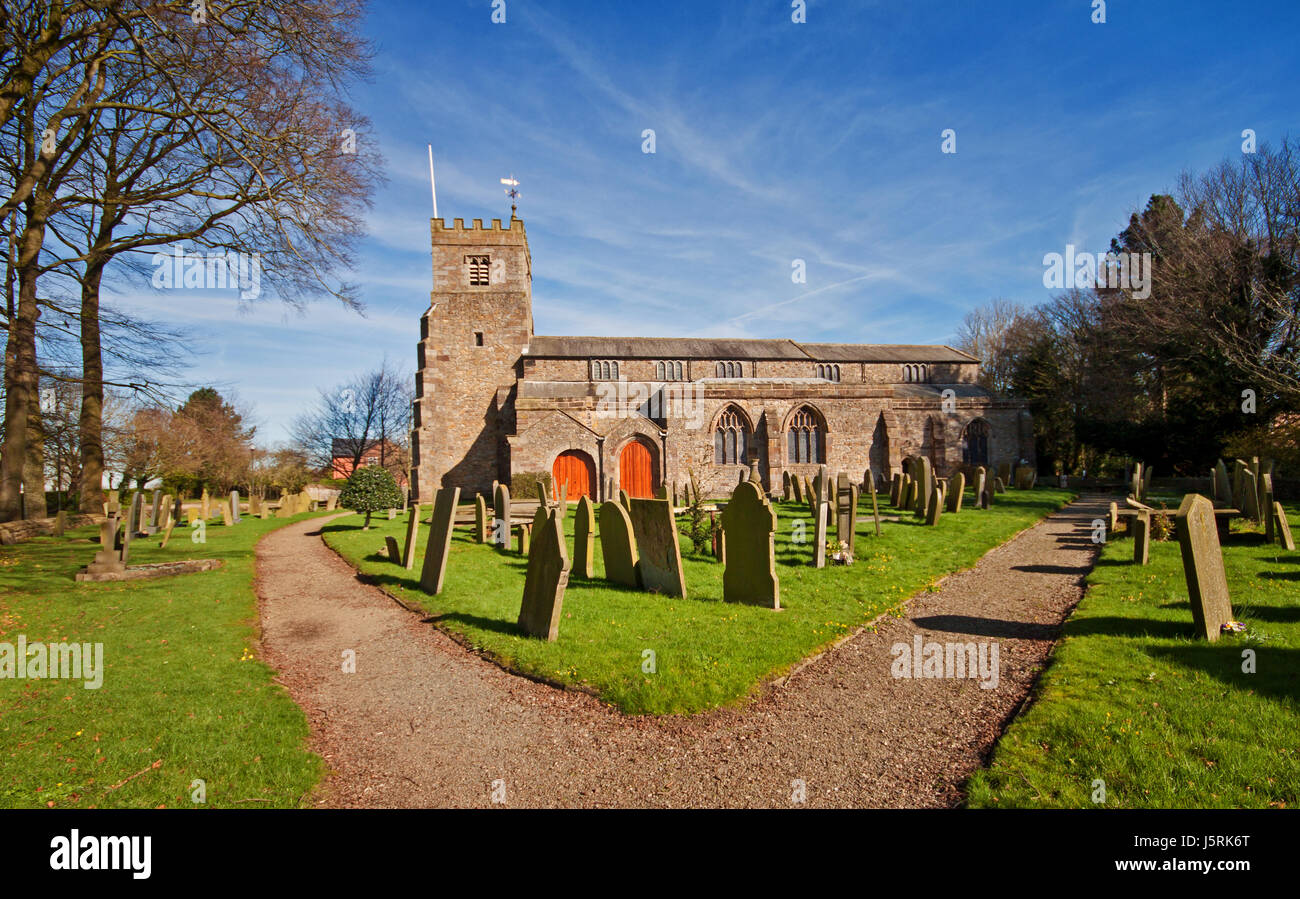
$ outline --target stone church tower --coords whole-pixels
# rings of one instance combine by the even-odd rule
[[[463,494],[490,493],[492,480],[510,481],[506,435],[514,433],[516,384],[522,374],[519,363],[532,338],[531,259],[523,221],[513,216],[507,227],[497,218],[486,228],[478,218],[467,228],[459,217],[450,227],[440,218],[431,221],[433,284],[430,306],[421,320],[413,416],[411,481],[417,500],[430,503],[438,486],[460,486]]]

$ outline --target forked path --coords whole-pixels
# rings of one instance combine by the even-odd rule
[[[946,578],[938,591],[913,597],[903,618],[886,618],[814,661],[746,707],[664,719],[624,716],[584,694],[564,692],[520,678],[471,653],[378,590],[367,585],[319,539],[320,519],[294,524],[266,536],[256,548],[263,632],[263,654],[311,720],[311,747],[325,757],[332,771],[314,801],[329,806],[489,806],[495,793],[509,806],[790,806],[801,781],[808,806],[944,807],[960,801],[960,784],[977,767],[1024,699],[1047,657],[1095,559],[1090,522],[1105,517],[1105,498],[1088,495],[984,556],[974,568]],[[997,643],[1000,663],[996,689],[983,689],[978,679],[904,679],[891,677],[892,647],[919,634],[926,643]],[[356,673],[341,670],[344,651],[355,651]]]

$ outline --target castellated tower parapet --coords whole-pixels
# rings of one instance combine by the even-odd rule
[[[492,480],[509,481],[510,465],[506,435],[515,432],[515,384],[521,374],[520,358],[534,335],[531,302],[531,259],[523,220],[513,216],[507,226],[495,218],[487,228],[479,218],[467,227],[459,217],[449,226],[444,219],[431,219],[433,282],[429,306],[422,318],[418,348],[412,438],[412,484],[418,501],[429,503],[438,487],[459,486],[464,494],[490,493]]]

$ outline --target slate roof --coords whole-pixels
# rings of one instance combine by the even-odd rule
[[[947,345],[854,344],[801,343],[786,339],[674,338],[633,337],[538,336],[532,338],[525,356],[536,358],[684,359],[829,361],[834,362],[867,362],[976,363],[979,359]]]

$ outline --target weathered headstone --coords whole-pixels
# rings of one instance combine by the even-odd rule
[[[931,526],[937,525],[942,513],[944,505],[942,491],[939,489],[934,489],[931,493],[927,502],[927,507],[925,521],[926,525]]]
[[[960,471],[956,471],[949,482],[949,486],[946,496],[946,511],[955,514],[961,511],[965,486],[965,475]]]
[[[776,526],[776,516],[757,484],[745,483],[737,486],[722,514],[721,526],[733,551],[724,571],[724,601],[752,604],[774,609],[780,609],[779,582],[774,569],[774,534]]]
[[[589,497],[584,495],[578,502],[575,511],[573,572],[584,578],[592,578],[594,571],[594,544],[595,516],[594,507]]]
[[[563,599],[569,576],[570,568],[562,526],[559,520],[562,509],[551,510],[544,523],[538,526],[529,554],[524,591],[517,625],[531,636],[553,641],[557,639]],[[540,510],[545,514],[546,507],[544,502]]]
[[[516,536],[516,551],[521,555],[526,557],[529,553],[530,549],[531,524],[526,523],[522,523],[517,526],[518,528]]]
[[[388,560],[396,564],[401,565],[403,561],[400,548],[395,537],[389,535],[385,537],[385,549]]]
[[[200,511],[201,519],[205,521],[211,518],[211,499],[207,489],[205,486],[200,498]]]
[[[1277,542],[1289,551],[1294,551],[1296,547],[1285,511],[1281,503],[1275,501],[1272,505],[1272,516],[1274,520],[1274,530]]]
[[[459,501],[460,487],[446,487],[438,490],[435,497],[428,539],[424,556],[420,581],[420,586],[427,593],[436,595],[442,591],[453,531],[456,508]]]
[[[620,489],[618,493],[618,500],[620,504],[624,506],[624,508],[630,512],[631,508],[631,498],[627,491]]]
[[[640,586],[638,571],[638,553],[631,518],[626,508],[619,502],[605,502],[600,509],[600,533],[605,576],[607,580],[635,588]]]
[[[889,498],[890,505],[895,508],[899,506],[901,488],[903,475],[901,473],[895,472],[891,478]]]
[[[782,475],[782,497],[783,501],[788,502],[792,499],[792,487],[790,475],[788,471],[784,471]]]
[[[162,495],[160,490],[155,489],[152,494],[147,524],[143,529],[147,534],[152,535],[156,533],[159,527],[160,519],[159,519]]]
[[[826,558],[828,534],[828,521],[830,514],[830,503],[820,502],[814,515],[814,556],[813,565],[817,568],[824,568],[826,564]]]
[[[849,553],[856,557],[856,526],[858,493],[856,485],[852,484],[847,473],[842,472],[836,477],[835,496],[835,519],[837,539],[847,545]]]
[[[1235,501],[1227,468],[1223,460],[1219,459],[1216,463],[1214,471],[1219,494],[1216,498],[1227,507],[1234,507]]]
[[[632,499],[630,517],[637,547],[639,573],[643,589],[668,595],[686,597],[686,592],[677,531],[671,508],[667,500],[649,499]]]
[[[986,510],[991,508],[993,504],[993,498],[996,492],[995,488],[992,484],[986,483],[984,489],[980,495],[980,508]]]
[[[999,477],[994,479],[994,493],[1002,494],[1006,492],[1006,488],[1003,479]]]
[[[982,498],[987,482],[987,471],[983,466],[979,466],[975,469],[973,482],[974,494],[976,505],[982,507]]]
[[[485,543],[488,539],[488,518],[486,504],[484,498],[481,494],[476,494],[474,512],[474,538],[477,543]],[[544,501],[540,508],[545,508]]]
[[[408,520],[405,535],[401,560],[405,570],[413,570],[421,516],[420,504],[412,503],[408,512]]]
[[[1260,491],[1262,498],[1260,509],[1265,525],[1265,542],[1272,544],[1275,540],[1275,518],[1273,514],[1274,498],[1272,475],[1265,471],[1260,477]]]
[[[1149,561],[1149,549],[1151,534],[1151,513],[1147,511],[1139,511],[1133,521],[1134,527],[1134,551],[1133,562],[1139,565],[1146,565]]]
[[[535,483],[536,493],[540,505],[544,508],[548,505],[550,498],[544,482],[538,479]]]
[[[1244,505],[1241,510],[1246,517],[1257,523],[1261,521],[1258,499],[1257,484],[1254,472],[1248,469],[1242,472],[1242,478],[1240,495]]]
[[[61,537],[65,534],[67,523],[67,512],[61,509],[56,512],[53,535],[57,537]]]
[[[880,519],[878,504],[878,499],[874,479],[869,477],[867,484],[870,495],[872,507],[875,534],[876,538],[881,536]]]
[[[503,483],[498,485],[494,498],[495,519],[494,524],[494,536],[499,536],[499,544],[502,549],[507,549],[509,544],[510,522],[511,518],[510,505],[510,491],[508,485]]]
[[[801,479],[796,475],[791,478],[792,501],[801,504],[805,501],[803,493]]]
[[[143,493],[137,491],[133,497],[131,505],[131,514],[128,520],[131,527],[130,529],[133,537],[143,533],[144,527],[144,522]]]
[[[159,529],[165,530],[170,527],[173,519],[173,497],[169,494],[163,498],[159,515]]]
[[[1177,513],[1177,532],[1194,620],[1199,633],[1209,641],[1218,641],[1223,624],[1233,620],[1229,593],[1212,503],[1204,497],[1193,493],[1185,497]]]
[[[924,517],[928,514],[928,510],[934,490],[934,476],[931,462],[928,457],[920,457],[914,468],[917,473],[913,512],[918,517]]]
[[[240,495],[238,490],[231,490],[229,501],[230,505],[232,522],[237,525],[241,520],[240,501]]]
[[[222,505],[223,524],[227,526],[234,526],[237,522],[231,500],[227,498]]]
[[[129,563],[129,557],[130,545],[136,533],[141,506],[141,494],[137,493],[128,509],[128,515],[123,532],[120,557],[122,565],[126,567]]]
[[[120,519],[115,515],[109,515],[100,526],[100,548],[89,565],[85,569],[86,573],[94,574],[122,572],[125,568],[125,563],[115,546]]]
[[[395,520],[397,516],[397,509],[394,507],[389,507],[386,511],[387,520]]]
[[[561,485],[559,498],[560,508],[563,516],[565,508],[567,510],[567,502],[568,482],[566,481]]]

